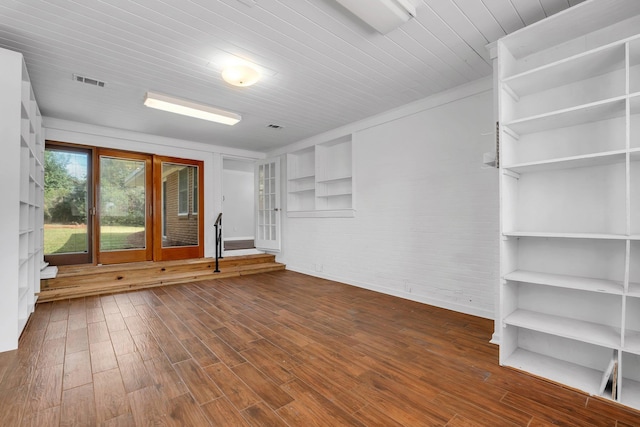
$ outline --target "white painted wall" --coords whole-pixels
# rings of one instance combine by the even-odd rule
[[[205,181],[204,185],[205,221],[205,257],[215,257],[215,239],[213,225],[218,214],[222,209],[223,156],[232,156],[249,160],[264,158],[264,153],[255,152],[206,144],[108,128],[51,118],[44,118],[45,138],[50,140],[133,151],[198,160],[202,160],[204,164]]]
[[[434,305],[494,319],[495,294],[499,271],[499,252],[498,177],[496,168],[482,168],[483,153],[494,150],[494,128],[491,79],[485,79],[379,116],[374,117],[288,147],[290,151],[353,132],[355,194],[357,211],[355,218],[283,218],[283,249],[277,259],[287,264],[287,268]]]
[[[255,208],[254,203],[254,164],[235,160],[223,159],[223,194],[224,198],[223,205],[223,236],[224,240],[245,240],[254,239],[255,230],[254,213]]]

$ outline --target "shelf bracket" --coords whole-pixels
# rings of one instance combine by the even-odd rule
[[[503,84],[503,88],[505,91],[514,101],[519,102],[520,100],[520,98],[516,92],[507,84]]]
[[[503,169],[503,174],[510,177],[518,180],[519,178],[520,180],[520,174],[519,174],[508,169]]]

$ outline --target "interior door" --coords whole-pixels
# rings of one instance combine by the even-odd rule
[[[276,158],[259,161],[256,165],[255,179],[256,183],[256,234],[255,245],[257,249],[271,250],[279,251],[281,246],[280,229],[280,159]]]
[[[105,264],[146,261],[151,260],[153,255],[152,212],[152,156],[138,153],[130,153],[99,148],[97,164],[97,204],[96,219],[98,264]]]

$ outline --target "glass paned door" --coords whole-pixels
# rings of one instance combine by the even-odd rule
[[[61,145],[47,144],[45,152],[44,242],[45,260],[54,265],[91,263],[91,233],[92,229],[90,211],[92,205],[91,190],[91,150]]]
[[[160,207],[159,216],[156,220],[155,246],[154,259],[159,260],[198,258],[204,256],[203,233],[203,215],[200,215],[202,198],[202,161],[155,156],[154,161],[155,179],[155,188],[161,189],[157,194],[155,204]]]
[[[258,162],[256,168],[256,206],[257,212],[256,219],[256,238],[255,245],[257,249],[280,250],[280,219],[279,178],[279,158]]]
[[[123,262],[130,262],[150,260],[152,256],[151,185],[152,181],[151,156],[133,153],[125,153],[108,150],[99,150],[98,197],[98,262],[104,264]]]

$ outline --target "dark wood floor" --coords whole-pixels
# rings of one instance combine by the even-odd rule
[[[537,427],[555,425],[640,426],[640,413],[498,366],[497,347],[489,343],[493,322],[287,271],[237,278],[166,287],[121,294],[60,301],[38,305],[16,351],[0,354],[0,426],[306,426],[502,426],[515,425]]]

